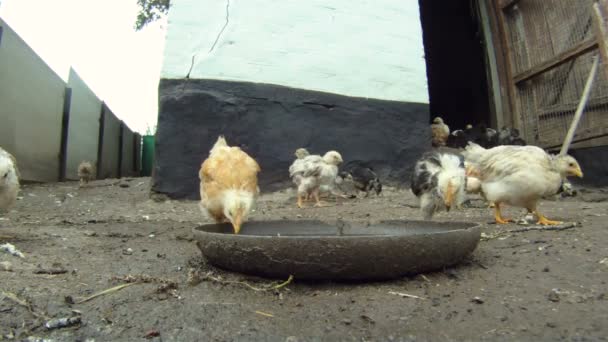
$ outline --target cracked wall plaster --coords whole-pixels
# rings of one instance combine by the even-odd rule
[[[223,0],[173,0],[169,19],[162,78],[169,79],[194,78],[267,83],[352,96],[391,100],[428,103],[428,96],[421,28],[417,1],[385,0],[373,1],[359,0]]]

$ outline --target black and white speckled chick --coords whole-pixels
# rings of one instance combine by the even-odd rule
[[[464,162],[464,158],[460,155],[447,152],[440,152],[435,151],[426,153],[417,161],[411,181],[411,187],[412,191],[420,200],[420,206],[425,220],[430,220],[435,213],[444,207],[448,212],[452,206],[460,207],[465,199],[465,195],[467,179],[465,172]]]

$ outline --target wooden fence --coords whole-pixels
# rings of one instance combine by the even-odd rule
[[[547,148],[557,147],[562,143],[574,114],[595,56],[600,54],[599,47],[604,45],[605,37],[602,33],[606,17],[601,15],[601,8],[606,5],[606,0],[601,0],[599,6],[592,0],[488,0],[488,6],[493,13],[494,28],[493,33],[497,48],[503,52],[497,62],[501,71],[501,84],[508,99],[501,122],[518,128],[528,142]],[[596,145],[604,144],[602,138],[608,136],[608,72],[599,72],[597,76],[585,112],[574,137],[574,142],[590,141]],[[602,58],[605,67],[606,58]]]

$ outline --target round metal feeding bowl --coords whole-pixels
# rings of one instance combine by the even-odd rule
[[[298,220],[294,221],[283,221],[249,222],[244,224],[239,235],[234,235],[231,224],[211,224],[193,228],[200,250],[209,262],[221,268],[248,274],[284,279],[291,275],[298,279],[366,280],[395,278],[439,269],[458,263],[475,249],[480,239],[480,229],[477,224],[460,222],[402,221],[386,221],[375,224],[339,222],[333,225],[317,221]]]

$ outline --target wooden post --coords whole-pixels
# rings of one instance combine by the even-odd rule
[[[516,98],[518,95],[518,90],[513,78],[514,73],[513,68],[513,60],[511,54],[512,45],[508,38],[509,33],[505,18],[504,10],[509,2],[501,1],[496,0],[495,13],[499,30],[500,42],[501,48],[505,62],[504,64],[506,73],[507,94],[510,111],[510,116],[511,122],[503,122],[503,125],[507,125],[516,128],[525,135],[525,129],[521,121],[520,110],[516,102]]]
[[[592,5],[593,7],[592,15],[595,31],[597,41],[599,49],[599,53],[601,57],[601,65],[607,79],[608,79],[608,27],[606,19],[608,18],[608,0],[600,0]]]

